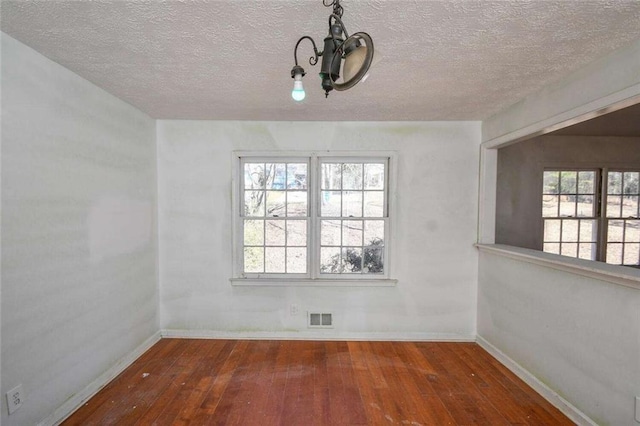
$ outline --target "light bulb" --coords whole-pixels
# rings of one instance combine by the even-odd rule
[[[296,74],[294,78],[294,86],[291,95],[294,100],[299,102],[300,101],[304,100],[306,95],[302,82],[302,75],[300,74]]]

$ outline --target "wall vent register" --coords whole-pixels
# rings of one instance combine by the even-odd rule
[[[332,313],[322,313],[308,312],[308,328],[333,328]]]

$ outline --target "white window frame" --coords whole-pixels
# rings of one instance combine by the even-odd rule
[[[586,165],[578,168],[569,166],[564,167],[560,164],[550,164],[543,168],[543,172],[550,171],[592,171],[596,173],[596,179],[594,190],[594,217],[565,217],[561,216],[553,217],[542,217],[542,239],[543,246],[542,250],[544,251],[544,223],[546,219],[555,220],[567,219],[576,220],[584,219],[587,220],[596,220],[598,228],[596,234],[596,246],[595,261],[607,263],[607,252],[609,244],[607,235],[610,221],[616,221],[637,220],[633,218],[613,217],[609,217],[607,212],[608,200],[608,181],[610,172],[639,172],[637,168],[625,166],[621,167],[610,165]],[[616,265],[637,268],[639,265],[610,263]],[[544,188],[544,181],[541,186]],[[539,193],[543,194],[543,190]]]
[[[232,156],[232,163],[233,265],[233,275],[230,279],[232,285],[267,286],[394,286],[398,283],[392,276],[392,256],[394,243],[396,178],[397,159],[394,151],[321,151],[233,151]],[[335,274],[320,274],[320,227],[321,219],[319,210],[321,201],[321,162],[378,162],[382,160],[386,161],[386,186],[385,197],[386,216],[380,219],[385,221],[384,274],[353,273]],[[243,190],[240,186],[243,181],[243,163],[254,161],[277,162],[305,162],[309,164],[307,182],[308,193],[307,226],[307,274],[244,273],[243,268],[244,244],[243,219],[242,212],[244,197]]]

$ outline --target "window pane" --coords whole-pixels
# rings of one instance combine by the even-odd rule
[[[575,243],[565,243],[563,242],[561,246],[561,255],[565,256],[576,257],[577,257],[577,244]]]
[[[608,187],[607,194],[622,194],[622,172],[608,172]]]
[[[365,164],[364,167],[364,189],[374,190],[378,189],[383,191],[385,182],[384,171],[384,164]]]
[[[264,165],[263,163],[245,163],[244,169],[244,189],[264,189],[265,182]]]
[[[555,220],[545,219],[544,222],[544,242],[560,242],[560,230],[561,220]]]
[[[638,217],[638,196],[624,196],[622,199],[622,218],[634,217]]]
[[[384,213],[384,191],[373,191],[371,192],[364,192],[364,217],[383,217]]]
[[[307,216],[307,191],[297,191],[295,192],[287,192],[287,216]]]
[[[248,273],[260,273],[264,272],[264,252],[262,247],[245,247],[244,252],[244,271]]]
[[[559,215],[558,208],[558,199],[559,199],[557,195],[543,195],[543,204],[542,217],[556,217]]]
[[[287,248],[287,273],[307,273],[307,252],[306,248]]]
[[[357,221],[345,220],[342,224],[342,244],[349,246],[363,246],[363,221]]]
[[[627,220],[625,227],[625,242],[640,243],[640,220]]]
[[[285,215],[286,200],[285,191],[267,191],[267,201],[266,205],[267,211],[266,216],[273,216],[284,217]]]
[[[597,242],[597,220],[580,220],[579,241],[582,242]]]
[[[342,216],[347,217],[362,217],[363,213],[362,205],[363,201],[363,193],[360,191],[343,191],[343,197]]]
[[[593,194],[594,190],[595,172],[591,171],[583,171],[578,173],[578,194]]]
[[[364,245],[384,245],[384,221],[378,220],[368,220],[364,222]]]
[[[244,220],[244,245],[247,246],[263,245],[264,239],[264,220]]]
[[[639,188],[639,172],[625,172],[623,178],[624,182],[623,185],[623,194],[637,195],[640,193]]]
[[[571,171],[561,171],[560,194],[576,194],[576,188],[577,172]]]
[[[543,194],[559,194],[559,171],[545,171],[543,175],[543,179],[544,185],[543,190]]]
[[[321,210],[321,216],[328,217],[341,217],[341,202],[342,196],[340,191],[322,191]]]
[[[560,196],[560,216],[566,217],[571,216],[576,216],[576,209],[575,196],[571,195]]]
[[[640,244],[634,244],[624,244],[624,252],[623,265],[640,265]]]
[[[596,244],[594,243],[580,243],[579,246],[579,258],[587,260],[597,260],[595,259],[596,251]]]
[[[578,242],[578,220],[564,220],[562,224],[562,242]]]
[[[607,242],[623,242],[623,237],[624,221],[618,220],[608,220],[607,237]]]
[[[285,247],[265,247],[265,272],[270,273],[285,273]]]
[[[594,217],[594,196],[590,195],[578,195],[577,212],[577,216],[582,217]]]
[[[265,239],[265,245],[270,245],[285,246],[285,221],[281,220],[266,220]]]
[[[271,189],[282,190],[286,189],[286,165],[283,163],[268,163],[265,165],[266,169],[266,189]]]
[[[321,167],[322,172],[322,176],[321,189],[341,189],[341,180],[342,182],[341,171],[342,171],[341,164],[329,163],[323,163]]]
[[[307,189],[307,164],[303,163],[292,163],[287,165],[287,189]]]
[[[321,264],[320,269],[321,273],[343,273],[343,267],[340,254],[341,249],[338,247],[321,247]]]
[[[364,247],[363,272],[374,273],[384,273],[383,251],[381,248],[373,247]]]
[[[622,244],[614,243],[607,243],[607,249],[606,262],[612,264],[622,264]]]
[[[607,207],[606,209],[607,217],[621,217],[621,211],[622,197],[618,196],[608,195],[607,200]]]
[[[307,222],[303,220],[288,220],[286,224],[287,230],[287,246],[307,246]]]
[[[349,247],[342,249],[342,260],[344,272],[349,273],[362,272],[362,248],[355,248]]]
[[[343,166],[343,173],[342,177],[343,181],[343,185],[342,189],[353,190],[361,190],[363,187],[363,164],[359,164],[345,163]]]
[[[321,220],[321,245],[326,246],[341,246],[341,220]]]
[[[244,201],[244,216],[255,216],[259,217],[264,216],[265,208],[265,191],[245,191]]]
[[[545,243],[543,246],[543,251],[546,252],[555,254],[559,254],[560,252],[560,244],[558,243]]]

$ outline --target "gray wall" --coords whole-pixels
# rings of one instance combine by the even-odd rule
[[[1,319],[2,425],[32,425],[44,419],[158,331],[156,268],[155,183],[155,123],[151,118],[8,36],[2,34],[2,283]],[[22,384],[24,402],[20,410],[8,417],[4,394],[18,384]]]
[[[499,149],[498,156],[496,216],[496,243],[540,250],[542,249],[542,175],[545,167],[587,168],[592,167],[631,167],[640,168],[640,138],[623,137],[587,136],[542,136]]]

